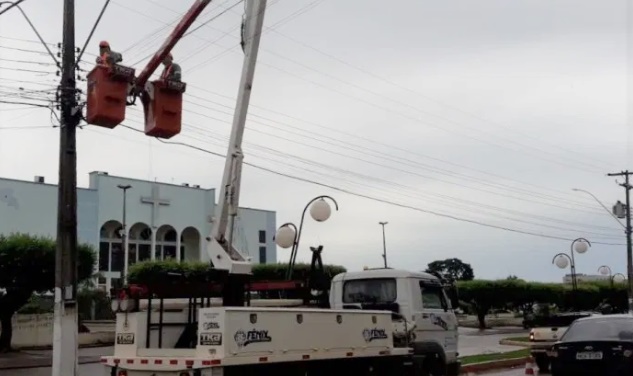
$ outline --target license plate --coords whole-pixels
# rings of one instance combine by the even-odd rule
[[[599,360],[603,359],[603,353],[601,352],[578,352],[576,355],[576,359],[579,360]]]

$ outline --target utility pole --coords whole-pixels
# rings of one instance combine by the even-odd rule
[[[61,116],[59,162],[58,201],[57,240],[55,263],[55,291],[53,343],[52,376],[77,376],[78,342],[78,316],[76,300],[77,286],[77,217],[76,170],[76,129],[80,119],[80,114],[77,106],[75,72],[75,27],[74,0],[64,0],[62,55],[60,94],[60,104]]]
[[[388,267],[387,260],[386,240],[385,231],[385,225],[389,224],[387,223],[389,222],[380,222],[378,223],[382,226],[383,244],[383,255],[382,255],[384,262],[384,267],[386,268]]]
[[[633,254],[632,231],[631,221],[630,198],[630,191],[632,187],[629,183],[629,176],[633,174],[627,170],[619,173],[609,173],[608,176],[624,176],[626,182],[617,184],[625,188],[625,195],[626,201],[625,205],[626,227],[625,231],[627,240],[627,272],[628,294],[628,305],[629,313],[633,313]]]
[[[122,239],[122,243],[124,254],[124,263],[123,280],[123,284],[126,285],[129,265],[129,242],[127,234],[126,223],[126,208],[127,206],[126,193],[128,189],[133,187],[130,185],[122,185],[120,184],[116,186],[123,191],[122,216],[122,231],[121,235]]]

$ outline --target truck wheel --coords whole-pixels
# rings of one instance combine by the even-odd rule
[[[549,370],[550,362],[549,357],[548,359],[547,355],[542,355],[542,354],[535,357],[535,362],[540,372],[546,372]]]

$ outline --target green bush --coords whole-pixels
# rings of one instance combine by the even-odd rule
[[[530,311],[533,304],[538,303],[552,305],[561,311],[587,310],[591,311],[608,305],[612,312],[625,312],[627,305],[627,292],[625,283],[612,285],[607,282],[580,283],[575,292],[570,285],[551,283],[528,282],[516,279],[505,279],[503,280],[482,280],[462,281],[458,282],[460,305],[468,312],[477,315],[480,327],[485,327],[485,315],[496,309],[506,309]]]
[[[53,239],[25,234],[12,234],[8,236],[0,235],[0,289],[5,291],[0,293],[0,325],[2,329],[0,336],[0,352],[10,350],[12,331],[10,326],[12,315],[32,300],[31,305],[25,308],[26,312],[36,312],[38,303],[33,300],[33,292],[45,292],[53,290],[55,282],[55,263],[56,243]],[[91,246],[81,243],[78,247],[78,278],[81,282],[92,275],[97,256]]]
[[[110,320],[115,318],[114,312],[112,311],[110,298],[107,292],[97,289],[85,289],[79,291],[77,296],[78,312],[80,321],[89,320]]]
[[[145,261],[134,265],[129,268],[128,279],[129,283],[148,285],[165,283],[165,281],[177,279],[184,280],[188,283],[196,283],[213,281],[213,277],[212,268],[209,263],[201,262],[179,262],[172,260],[158,260],[154,261]],[[277,263],[279,264],[257,264],[253,265],[252,274],[253,274],[252,281],[277,281],[284,280],[286,275],[287,264]],[[310,268],[309,264],[300,263],[295,265],[292,280],[301,280],[305,279],[309,272]],[[325,274],[330,278],[335,275],[346,271],[344,267],[335,265],[324,265]],[[182,275],[185,279],[180,279],[175,275]]]

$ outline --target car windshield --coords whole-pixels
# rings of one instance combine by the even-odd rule
[[[633,341],[633,318],[612,318],[606,317],[604,318],[577,321],[572,324],[561,339],[564,342],[592,341]]]
[[[343,303],[394,303],[397,297],[396,292],[396,283],[395,279],[361,279],[359,280],[349,280],[344,283],[343,292]]]

